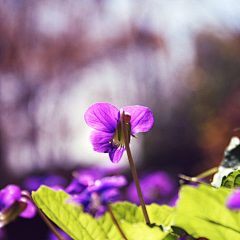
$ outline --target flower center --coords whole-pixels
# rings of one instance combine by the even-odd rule
[[[121,121],[118,120],[117,122],[117,126],[113,135],[109,143],[112,143],[112,146],[115,148],[125,148],[125,144],[123,132],[121,124]],[[129,113],[125,112],[124,117],[125,122],[126,126],[127,133],[128,143],[130,142],[131,130],[131,123],[130,125],[131,115]]]
[[[159,199],[163,196],[161,196],[161,190],[160,192],[159,188],[155,187],[151,189],[150,189],[147,191],[146,192],[148,196],[150,199],[155,200]]]
[[[91,202],[89,208],[90,206],[90,209],[91,213],[95,215],[97,212],[99,208],[102,204],[101,198],[99,194],[95,192],[94,191],[91,195]]]

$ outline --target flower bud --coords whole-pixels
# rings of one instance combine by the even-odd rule
[[[9,223],[10,222],[16,219],[19,215],[21,213],[25,210],[27,206],[27,202],[26,200],[18,201],[16,200],[12,205],[0,212],[0,227],[2,227]]]

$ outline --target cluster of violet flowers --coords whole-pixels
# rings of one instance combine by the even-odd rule
[[[122,196],[120,192],[119,188],[123,187],[127,185],[127,180],[124,176],[120,175],[108,176],[116,171],[114,169],[110,169],[95,167],[90,168],[80,168],[72,173],[73,177],[70,183],[65,188],[66,180],[62,177],[56,174],[48,174],[41,176],[33,176],[26,179],[24,183],[25,187],[28,191],[36,191],[41,185],[45,185],[55,190],[62,190],[71,195],[69,202],[73,201],[83,206],[84,211],[96,217],[101,216],[106,210],[107,203],[117,201],[122,199]]]
[[[73,172],[73,177],[70,183],[66,187],[66,179],[56,174],[46,174],[42,176],[32,176],[27,178],[24,182],[24,188],[30,192],[35,191],[42,185],[46,185],[54,190],[63,190],[72,196],[71,201],[72,201],[83,206],[84,212],[88,213],[95,217],[99,217],[107,211],[107,206],[110,202],[112,203],[126,199],[134,203],[139,204],[134,182],[131,182],[127,187],[128,181],[124,176],[115,174],[119,172],[119,169],[110,169],[95,167],[90,168],[81,168]],[[1,213],[8,212],[8,216],[12,218],[5,218],[1,225],[1,227],[13,220],[18,216],[26,218],[33,218],[36,214],[36,207],[26,196],[26,190],[22,191],[19,186],[13,185],[9,185],[0,192]],[[157,172],[146,174],[140,177],[140,182],[143,187],[144,195],[147,204],[154,203],[163,203],[166,196],[175,192],[175,184],[168,174],[164,172],[157,171]],[[49,234],[49,239],[59,239],[53,234]],[[126,187],[124,191],[120,191],[120,187]],[[68,236],[64,236],[64,239],[68,239]],[[65,234],[60,230],[62,236]],[[18,211],[16,208],[18,206]]]
[[[138,178],[129,146],[131,139],[136,138],[135,134],[149,131],[152,127],[154,123],[154,118],[152,113],[148,108],[141,106],[133,106],[125,107],[120,110],[108,103],[96,103],[89,107],[84,116],[87,125],[94,129],[90,135],[90,141],[93,146],[93,150],[102,153],[108,153],[110,160],[114,163],[118,163],[121,159],[124,151],[126,151],[132,172],[134,181],[127,187],[128,183],[127,179],[122,175],[113,175],[112,170],[93,167],[88,169],[84,168],[73,172],[73,178],[69,185],[65,188],[66,180],[62,177],[51,173],[41,177],[30,177],[24,182],[25,188],[29,191],[35,191],[42,185],[48,186],[55,190],[63,190],[71,196],[68,202],[75,202],[83,207],[83,211],[95,217],[101,217],[106,211],[110,211],[109,204],[124,199],[123,192],[119,189],[125,187],[125,199],[135,203],[141,205],[145,217],[146,223],[150,223],[146,210],[145,205],[153,203],[174,205],[176,201],[169,202],[172,198],[177,200],[176,188],[176,184],[166,172],[158,171],[148,174],[144,174]],[[26,218],[30,218],[34,217],[38,209],[27,192],[21,190],[17,185],[9,185],[0,191],[0,212],[1,216],[0,223],[0,228],[12,221],[18,216]],[[240,210],[240,191],[238,188],[227,200],[226,206],[231,209]]]
[[[152,128],[154,121],[153,115],[148,108],[141,106],[131,106],[123,108],[119,111],[115,106],[107,103],[96,103],[89,107],[84,117],[87,124],[94,129],[91,133],[90,140],[93,146],[93,150],[102,153],[108,153],[110,160],[114,163],[118,163],[122,157],[124,151],[126,150],[131,168],[139,199],[142,206],[144,215],[147,223],[150,223],[146,210],[136,171],[132,158],[129,146],[132,137],[136,137],[135,134],[139,132],[146,132]],[[123,176],[103,176],[98,169],[97,171],[91,169],[92,172],[86,171],[75,172],[72,182],[64,189],[60,186],[54,183],[53,179],[49,176],[45,178],[40,179],[40,182],[50,186],[56,190],[62,189],[73,196],[69,199],[83,206],[84,211],[96,217],[100,216],[107,211],[109,203],[119,200],[120,193],[119,188],[123,187],[127,185],[127,179]],[[28,190],[36,190],[37,186],[36,179],[33,178],[26,183]],[[24,214],[24,210],[30,207],[26,203],[19,213],[20,215]],[[21,194],[17,198],[17,203],[22,203]],[[8,202],[12,207],[13,203]]]

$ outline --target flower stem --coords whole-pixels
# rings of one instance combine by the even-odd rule
[[[182,174],[178,174],[178,177],[184,180],[191,182],[201,184],[203,184],[210,185],[194,177],[190,177]],[[180,182],[181,185],[185,183],[183,181],[182,183]]]
[[[146,223],[149,224],[150,224],[150,222],[148,214],[146,208],[145,201],[144,201],[138,178],[137,173],[133,160],[129,145],[126,128],[126,125],[124,117],[124,111],[122,108],[120,111],[120,117],[121,125],[123,133],[126,150],[129,162],[133,177],[136,187],[138,195],[142,209],[145,219]]]
[[[43,220],[49,228],[55,235],[59,240],[64,240],[64,239],[58,232],[54,226],[41,210],[35,203],[30,195],[28,191],[22,191],[22,196],[25,197],[33,203],[36,208],[38,213]]]
[[[128,240],[120,227],[113,213],[109,204],[107,204],[107,208],[110,215],[114,223],[118,229],[120,233],[125,240]]]
[[[215,168],[212,168],[194,177],[191,177],[181,174],[178,175],[180,178],[191,182],[200,183],[206,183],[204,182],[203,182],[200,180],[211,175],[217,172],[218,171],[218,167],[213,167]]]
[[[211,175],[217,172],[218,171],[218,167],[213,167],[215,168],[212,168],[200,174],[195,177],[197,179],[202,179]]]

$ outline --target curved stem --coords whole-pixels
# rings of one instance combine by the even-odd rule
[[[178,174],[178,177],[184,180],[191,182],[201,184],[203,184],[210,185],[202,181],[197,179],[198,178],[192,177],[190,177],[182,174]]]
[[[142,209],[145,219],[146,223],[149,224],[150,224],[150,222],[146,208],[145,201],[144,201],[138,178],[137,173],[133,160],[129,145],[126,128],[126,124],[124,118],[124,111],[122,108],[120,111],[120,117],[121,125],[123,133],[126,150],[129,162],[133,177],[136,187],[138,195]]]
[[[58,232],[54,226],[41,210],[35,203],[30,195],[28,191],[22,191],[22,196],[25,197],[33,203],[36,208],[38,213],[43,220],[49,228],[55,235],[59,240],[64,240],[64,239]]]
[[[125,240],[128,240],[120,227],[113,213],[109,204],[107,204],[107,208],[110,215],[114,223],[118,229],[120,233]]]
[[[194,177],[190,177],[182,174],[177,175],[182,179],[183,179],[187,181],[198,183],[200,183],[207,184],[204,182],[200,180],[211,175],[217,172],[218,171],[218,167],[213,167],[215,168],[212,168]]]
[[[215,168],[212,168],[194,177],[197,179],[202,179],[211,175],[217,172],[218,171],[218,167],[213,167]]]

